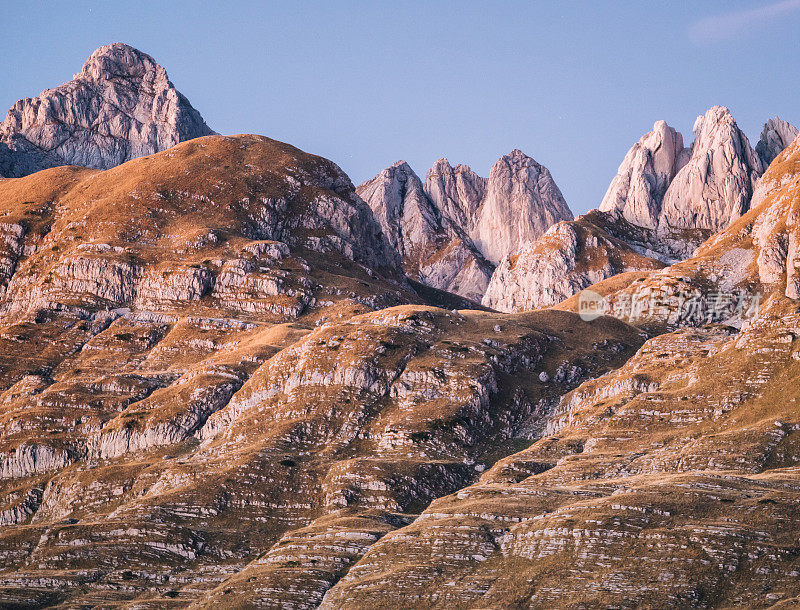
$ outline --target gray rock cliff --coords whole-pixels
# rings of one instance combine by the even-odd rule
[[[562,220],[572,220],[573,215],[548,169],[518,150],[514,150],[497,161],[491,169],[486,196],[477,212],[469,233],[476,245],[490,262],[498,264],[504,257],[515,253],[524,245],[537,239],[552,225]]]
[[[445,208],[440,208],[428,197],[419,178],[405,161],[399,161],[357,188],[357,193],[370,205],[390,245],[400,254],[406,274],[410,277],[432,287],[452,292],[479,302],[493,270],[475,247],[463,228],[449,217],[445,209],[460,216],[467,213],[457,198],[457,182],[452,171],[445,173],[446,178],[453,178],[451,193],[446,185],[437,193]],[[475,191],[468,188],[463,191],[469,193]]]
[[[98,48],[71,81],[52,89],[45,90],[37,98],[25,98],[15,103],[0,126],[0,176],[19,177],[47,168],[63,165],[79,165],[101,169],[113,167],[131,159],[167,149],[183,141],[214,133],[199,114],[169,80],[166,71],[150,56],[122,43],[115,43]]]

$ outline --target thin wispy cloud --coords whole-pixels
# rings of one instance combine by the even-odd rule
[[[752,29],[789,13],[800,11],[800,0],[783,0],[749,9],[745,9],[723,13],[698,20],[691,24],[688,33],[690,40],[696,44],[705,44],[729,40],[746,34]]]

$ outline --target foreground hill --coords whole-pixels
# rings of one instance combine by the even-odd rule
[[[432,503],[413,524],[383,536],[327,595],[321,607],[399,607],[410,602],[419,607],[795,607],[800,601],[797,531],[800,527],[800,322],[797,219],[800,215],[800,141],[796,141],[772,163],[755,195],[752,210],[706,244],[696,257],[658,272],[633,274],[620,284],[597,288],[608,295],[610,311],[663,333],[647,341],[624,366],[565,394],[554,406],[538,439],[529,447],[496,462],[478,482]],[[744,311],[718,296],[741,291],[749,297]]]
[[[349,180],[333,163],[266,138],[209,136],[103,171],[66,166],[0,182],[4,238],[0,342],[0,604],[188,604],[209,598],[220,605],[264,603],[311,607],[382,535],[411,523],[432,500],[474,482],[494,461],[527,445],[541,427],[548,406],[582,381],[621,366],[645,339],[641,332],[615,319],[591,324],[566,311],[511,316],[475,310],[446,310],[425,305],[404,278],[399,261]]]
[[[585,320],[571,311],[546,310],[523,315],[423,306],[402,277],[399,263],[350,184],[334,164],[262,137],[202,138],[104,172],[67,167],[0,183],[9,228],[8,285],[3,301],[0,413],[0,600],[5,605],[355,607],[765,606],[797,600],[798,459],[799,313],[794,265],[800,153],[797,142],[774,161],[757,191],[757,206],[690,260],[601,289],[612,308],[638,289],[666,291],[667,316],[648,308],[626,318],[651,334],[611,317]],[[700,290],[746,289],[763,293],[761,307],[712,319],[681,315],[677,285]]]

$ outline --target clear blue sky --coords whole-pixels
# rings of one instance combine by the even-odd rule
[[[402,157],[422,176],[438,156],[468,164],[484,176],[496,158],[517,147],[549,167],[576,214],[598,205],[626,150],[660,118],[681,130],[688,145],[693,119],[714,104],[728,105],[754,145],[765,118],[775,115],[800,124],[800,0],[737,2],[578,2],[234,2],[185,3],[179,2],[25,2],[0,0],[3,28],[0,44],[0,108],[70,79],[97,46],[120,40],[147,52],[166,67],[171,79],[219,133],[261,133],[335,160],[357,184]]]

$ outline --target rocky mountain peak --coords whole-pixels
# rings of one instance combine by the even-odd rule
[[[446,158],[439,158],[427,173],[425,184],[425,192],[434,204],[449,218],[461,227],[468,227],[469,223],[485,196],[487,180],[477,175],[469,166],[460,164],[453,168]]]
[[[767,121],[756,149],[752,149],[747,138],[737,125],[729,109],[723,106],[714,106],[696,120],[693,129],[695,140],[689,148],[684,148],[681,134],[662,121],[656,122],[652,130],[646,134],[629,150],[599,207],[601,211],[617,213],[631,224],[648,229],[658,229],[662,234],[669,229],[683,230],[688,229],[714,232],[726,227],[749,208],[756,181],[772,161],[797,136],[797,129],[776,117]]]
[[[747,138],[739,128],[730,111],[727,107],[717,105],[712,107],[703,115],[698,116],[693,127],[695,139],[692,145],[692,155],[696,157],[698,153],[704,153],[712,150],[714,146],[723,146],[730,142],[736,153],[745,157],[745,161],[758,168],[758,162],[754,159]]]
[[[691,157],[684,167],[677,173],[665,195],[661,224],[680,229],[705,229],[716,231],[724,228],[747,211],[755,183],[764,170],[762,161],[750,145],[748,139],[735,122],[728,108],[721,106],[714,106],[696,120],[694,127],[695,140],[691,148]]]
[[[601,211],[618,211],[630,222],[638,226],[653,228],[657,227],[664,195],[676,173],[688,160],[688,154],[683,145],[683,139],[681,134],[661,120],[655,123],[652,130],[643,136],[627,153],[600,206]]]
[[[400,169],[407,171],[413,174],[414,173],[409,164],[405,160],[401,159],[391,165],[389,169],[395,168]]]
[[[166,71],[150,56],[122,43],[116,43],[99,48],[93,53],[73,80],[53,89],[47,89],[35,98],[25,98],[15,103],[0,126],[0,176],[19,177],[47,168],[63,165],[79,165],[101,169],[113,167],[131,159],[161,151],[187,140],[214,133],[199,114],[169,80]]]
[[[442,157],[437,159],[432,166],[428,171],[428,175],[446,173],[453,171],[453,168],[446,157]]]
[[[532,161],[534,160],[519,149],[515,148],[509,153],[503,156],[502,156],[500,160],[507,159],[513,159],[517,160],[521,163],[527,163],[528,161]]]
[[[358,194],[370,205],[390,244],[394,248],[402,255],[404,251],[404,234],[408,233],[407,237],[418,243],[423,240],[423,235],[433,230],[436,225],[435,213],[427,200],[423,191],[422,182],[406,161],[400,160],[379,173],[375,178],[364,183],[358,187]]]
[[[533,241],[539,237],[551,226],[561,220],[571,220],[573,215],[548,169],[518,149],[514,149],[511,153],[503,156],[491,168],[485,199],[477,213],[470,234],[476,245],[490,261],[496,264],[504,257],[517,252],[525,243]]]
[[[462,227],[471,209],[481,203],[475,192],[481,187],[480,177],[477,182],[465,173],[456,175],[446,159],[440,159],[428,175],[425,186],[410,166],[404,161],[397,162],[357,188],[357,192],[371,208],[390,244],[402,259],[404,269],[408,276],[429,286],[451,292],[479,301],[488,283],[492,269],[475,247]]]
[[[798,129],[789,123],[777,117],[769,119],[765,124],[758,142],[755,149],[763,164],[765,169],[786,147],[794,141],[798,134]]]
[[[150,56],[124,43],[113,43],[99,48],[85,61],[82,71],[75,75],[73,79],[86,79],[94,81],[108,80],[116,78],[137,79],[143,80],[147,75],[153,75],[156,79],[167,79],[166,70],[161,66]]]
[[[424,186],[406,162],[398,162],[358,187],[358,193],[372,208],[390,243],[400,253],[408,276],[434,287],[447,290],[477,301],[482,297],[496,262],[515,253],[524,245],[535,240],[557,221],[572,219],[572,214],[548,170],[517,148],[494,163],[488,179],[480,177],[467,165],[459,164],[454,168],[446,158],[439,158],[427,173]]]

